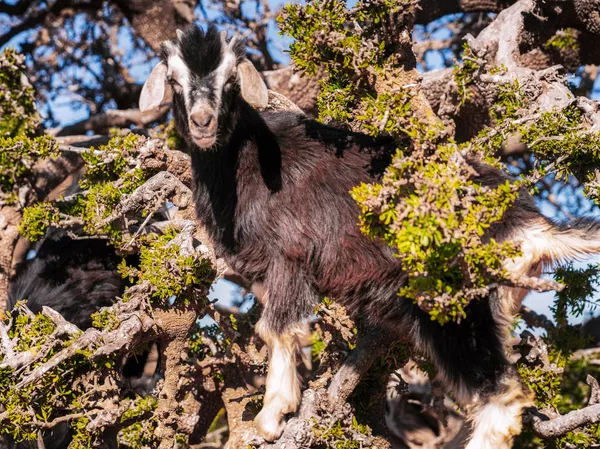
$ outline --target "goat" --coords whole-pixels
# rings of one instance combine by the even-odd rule
[[[74,240],[66,236],[54,235],[45,239],[33,259],[20,263],[16,275],[9,288],[8,303],[8,310],[12,309],[18,300],[26,299],[28,308],[35,313],[40,313],[43,305],[52,308],[81,329],[86,329],[92,326],[91,314],[103,307],[111,306],[116,297],[122,294],[125,285],[123,280],[117,272],[117,266],[120,260],[116,255],[114,249],[105,240],[97,239]]]
[[[18,300],[26,300],[28,308],[35,313],[41,312],[44,305],[60,313],[64,318],[82,329],[86,329],[92,326],[91,314],[103,307],[112,305],[117,296],[122,295],[125,287],[125,282],[116,270],[121,259],[107,241],[102,239],[86,239],[76,240],[63,235],[58,231],[54,231],[42,243],[33,259],[22,262],[17,267],[15,276],[9,286],[7,310],[12,310]],[[157,380],[158,348],[154,343],[150,350],[143,353],[139,358],[131,357],[123,361],[122,372],[126,384],[134,392],[144,395],[153,390]],[[47,449],[66,449],[72,437],[67,423],[61,423],[45,433],[44,444]],[[29,447],[26,443],[19,443],[16,448]]]
[[[505,291],[510,300],[482,299],[469,303],[464,321],[440,326],[411,301],[397,296],[408,277],[389,246],[364,236],[357,225],[359,210],[349,193],[353,186],[379,178],[391,160],[395,147],[392,138],[377,138],[327,126],[296,112],[257,112],[268,104],[268,91],[258,72],[245,56],[245,43],[237,37],[231,39],[211,26],[205,31],[195,26],[177,33],[177,39],[163,42],[160,61],[153,69],[142,90],[139,103],[143,112],[172,100],[176,128],[190,146],[195,205],[198,221],[205,227],[217,251],[237,273],[263,289],[265,306],[255,330],[269,348],[270,357],[263,408],[254,420],[258,431],[267,441],[275,441],[284,430],[284,415],[297,411],[302,393],[295,367],[299,327],[322,296],[331,297],[371,324],[390,326],[412,336],[415,346],[435,362],[446,384],[463,404],[471,404],[473,429],[467,449],[508,448],[521,427],[520,418],[523,408],[532,402],[506,358],[504,347],[510,312],[526,293],[517,289]],[[524,256],[506,263],[516,274],[539,274],[543,263],[600,249],[599,244],[586,236],[590,231],[596,239],[599,227],[595,222],[577,221],[572,228],[558,227],[541,215],[528,195],[524,196],[488,234],[498,240],[521,239]],[[505,181],[500,171],[473,161],[481,183],[495,185]]]

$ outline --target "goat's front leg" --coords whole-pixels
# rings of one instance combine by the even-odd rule
[[[260,413],[255,418],[255,425],[260,435],[267,441],[274,441],[282,434],[285,424],[283,415],[296,411],[300,402],[301,391],[299,378],[296,366],[296,356],[299,351],[299,336],[302,332],[300,325],[289,328],[281,332],[276,332],[270,329],[266,321],[262,318],[256,326],[257,333],[267,344],[269,351],[269,363],[263,407]]]

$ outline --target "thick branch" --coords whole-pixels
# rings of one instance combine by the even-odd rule
[[[374,329],[359,339],[356,347],[348,356],[334,377],[328,389],[328,393],[332,400],[337,403],[342,403],[347,399],[357,386],[363,376],[377,358],[383,355],[388,348],[386,342],[393,341],[388,332],[378,329]]]
[[[5,1],[0,2],[0,10],[4,13],[12,16],[21,15],[25,13],[31,5],[31,2],[27,0],[20,0],[19,2],[12,4]]]
[[[435,20],[445,15],[459,13],[490,12],[499,12],[506,8],[515,2],[515,0],[425,0],[419,1],[419,9],[416,18],[416,24],[426,24]]]
[[[48,9],[37,10],[36,12],[25,18],[19,24],[12,27],[5,33],[0,36],[0,48],[3,46],[14,37],[23,32],[31,29],[43,24],[47,17],[59,15],[63,10],[75,6],[78,9],[91,12],[96,11],[103,6],[101,2],[80,3],[75,5],[74,6],[71,0],[58,0]],[[22,1],[13,6],[15,9],[20,8],[22,4],[26,4],[28,2]],[[4,12],[5,5],[3,2],[2,7],[2,12]]]
[[[158,109],[152,111],[142,112],[138,109],[118,110],[112,110],[105,113],[97,114],[74,124],[58,128],[48,129],[48,133],[55,136],[64,136],[76,134],[84,134],[89,131],[97,133],[105,132],[112,127],[127,128],[132,125],[142,128],[150,124],[159,120],[166,115],[170,108],[170,105],[166,105]]]
[[[177,28],[184,28],[194,20],[194,9],[198,2],[194,0],[181,1],[173,0],[117,0],[115,2],[131,24],[138,36],[145,40],[154,51],[158,52],[162,42],[175,37]]]
[[[543,420],[538,416],[532,416],[532,428],[536,435],[545,439],[554,439],[564,435],[571,431],[589,424],[595,423],[600,421],[600,404],[594,404],[581,409],[572,411],[567,414],[548,420]]]
[[[536,313],[536,312],[526,306],[522,305],[520,309],[520,314],[526,324],[530,327],[540,327],[549,330],[553,329],[555,326],[545,315]]]

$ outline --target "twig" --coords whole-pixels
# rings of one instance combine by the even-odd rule
[[[554,291],[562,291],[565,287],[564,285],[557,282],[553,280],[536,278],[532,277],[520,276],[509,275],[509,279],[511,286],[518,287],[526,288],[537,292]]]
[[[526,306],[522,305],[520,309],[520,314],[526,324],[530,327],[540,327],[549,330],[554,329],[554,323],[550,320],[543,314],[539,314]]]

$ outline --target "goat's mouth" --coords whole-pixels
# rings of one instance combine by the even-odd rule
[[[212,147],[216,141],[216,134],[197,134],[191,133],[192,140],[197,146],[204,149]]]

